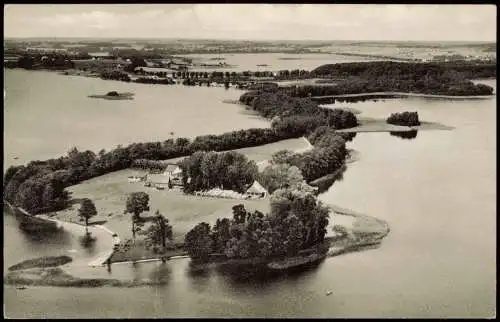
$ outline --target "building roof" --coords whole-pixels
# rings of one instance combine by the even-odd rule
[[[178,165],[172,164],[168,164],[165,170],[165,173],[178,173],[182,171]]]
[[[248,188],[246,192],[249,193],[267,193],[267,190],[259,183],[260,182],[254,181],[252,185]]]
[[[106,57],[113,56],[108,52],[91,52],[93,53],[88,53],[89,56],[96,57]]]

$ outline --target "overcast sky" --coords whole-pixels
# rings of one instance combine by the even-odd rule
[[[80,37],[129,38],[201,38],[222,39],[341,40],[401,40],[430,41],[496,41],[496,7],[492,5],[376,5],[316,4],[162,4],[104,5],[28,5],[5,5],[4,10],[4,37]]]

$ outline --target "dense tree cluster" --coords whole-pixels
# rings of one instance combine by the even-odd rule
[[[254,181],[257,175],[258,169],[254,161],[249,161],[243,154],[232,151],[219,153],[213,152],[198,151],[193,154],[179,163],[182,170],[184,192],[191,193],[197,191],[206,190],[217,187],[227,190],[231,190],[243,193]]]
[[[278,80],[304,79],[312,77],[311,76],[309,71],[296,69],[294,70],[282,70],[278,71],[275,78]]]
[[[118,70],[105,70],[100,73],[100,78],[106,80],[117,80],[121,81],[130,82],[131,80],[128,74],[128,73]]]
[[[341,109],[328,109],[319,107],[317,103],[307,98],[300,98],[292,97],[282,90],[275,91],[253,91],[243,94],[240,98],[241,102],[250,106],[266,118],[273,118],[273,122],[272,127],[279,133],[292,133],[297,136],[306,135],[318,127],[324,125],[330,126],[339,129],[353,127],[358,124],[356,117],[352,112]]]
[[[268,166],[259,174],[258,179],[259,183],[263,185],[267,190],[271,194],[278,189],[288,188],[295,187],[301,184],[304,180],[300,169],[295,166],[290,165],[285,163],[279,163],[275,164],[272,164]]]
[[[307,183],[326,175],[333,173],[338,170],[344,165],[347,154],[347,150],[343,136],[326,127],[320,127],[310,135],[314,149],[303,153],[294,153],[286,150],[275,153],[272,160],[274,164],[286,163],[295,166],[300,169],[303,176]]]
[[[144,77],[140,77],[136,79],[133,81],[137,83],[150,84],[158,84],[171,85],[176,83],[171,79],[169,78],[154,78]]]
[[[418,114],[417,112],[410,112],[404,111],[406,112],[398,113],[392,113],[387,119],[387,123],[396,125],[405,126],[419,126],[420,124]]]
[[[130,64],[127,65],[124,69],[126,72],[133,73],[136,68],[139,67],[145,67],[148,65],[147,64],[143,58],[136,55],[132,55],[127,58],[130,59]]]
[[[70,58],[67,54],[55,53],[39,54],[40,53],[32,54],[23,54],[17,61],[11,62],[4,67],[15,68],[17,67],[27,69],[29,70],[38,68],[45,69],[53,69],[60,70],[74,68],[74,63],[70,60],[75,58]]]
[[[321,65],[310,73],[315,77],[346,78],[331,86],[302,86],[290,89],[291,95],[297,97],[337,95],[376,92],[411,92],[440,95],[491,95],[493,91],[491,87],[481,84],[474,85],[468,78],[487,77],[496,77],[496,65],[477,64],[452,62],[448,63],[408,63],[384,61],[380,62],[364,62]]]
[[[208,223],[201,223],[196,226],[186,235],[185,246],[189,254],[193,259],[208,260],[211,254],[224,254],[229,258],[263,258],[287,256],[292,256],[298,254],[300,250],[308,249],[324,241],[329,214],[328,209],[315,199],[313,195],[296,190],[288,189],[279,189],[273,195],[271,202],[271,211],[268,215],[258,211],[252,212],[247,211],[242,204],[233,207],[233,218],[218,219],[212,229]]]

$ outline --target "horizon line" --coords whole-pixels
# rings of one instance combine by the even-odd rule
[[[496,40],[472,40],[468,39],[460,40],[391,40],[374,39],[372,40],[364,39],[263,39],[241,38],[208,38],[186,37],[125,37],[121,36],[111,37],[101,37],[97,36],[91,37],[78,36],[74,37],[68,36],[61,37],[57,36],[4,36],[4,40],[27,39],[49,39],[53,40],[72,39],[83,39],[90,40],[88,39],[103,40],[201,40],[207,40],[211,41],[215,40],[222,41],[254,41],[273,42],[271,41],[288,42],[304,41],[315,42],[350,42],[354,41],[361,42],[417,42],[421,43],[425,42],[429,43],[452,42],[485,43],[496,43]]]

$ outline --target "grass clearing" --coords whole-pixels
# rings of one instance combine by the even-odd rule
[[[217,218],[232,217],[232,206],[243,203],[248,210],[258,210],[264,212],[269,212],[269,199],[251,200],[240,200],[200,197],[188,195],[177,189],[167,190],[158,190],[146,187],[141,182],[129,183],[127,177],[133,175],[144,175],[146,171],[126,169],[88,180],[68,188],[74,198],[91,198],[94,202],[99,215],[93,218],[94,221],[106,220],[106,226],[111,230],[119,235],[120,239],[125,240],[132,237],[131,228],[131,214],[124,214],[126,199],[130,193],[142,191],[148,193],[150,197],[150,211],[142,214],[143,217],[152,216],[157,209],[168,219],[173,227],[173,235],[174,241],[183,241],[184,235],[198,223],[204,221],[211,224],[215,223]],[[56,213],[55,218],[65,221],[80,223],[78,216],[79,205],[75,204],[70,208]]]
[[[247,158],[256,162],[260,162],[271,159],[272,156],[275,152],[286,149],[296,152],[303,152],[312,147],[305,138],[301,137],[302,138],[289,139],[254,147],[243,148],[231,150],[244,154]],[[176,163],[184,159],[186,157],[180,157],[161,161],[172,163]]]

